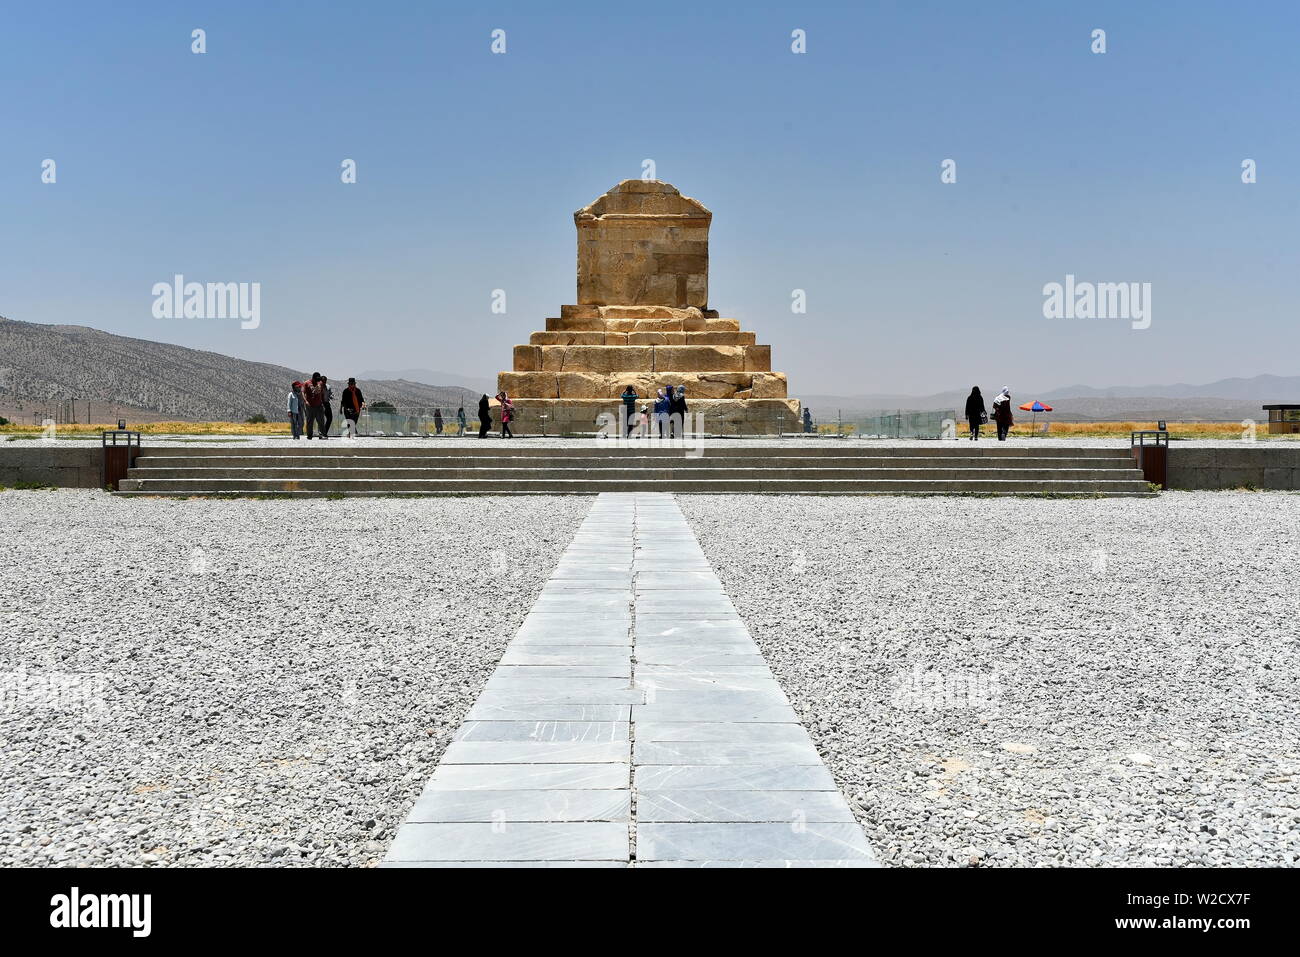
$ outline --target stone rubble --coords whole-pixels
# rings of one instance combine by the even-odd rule
[[[1300,676],[1295,609],[1300,605],[1300,496],[1283,493],[1167,492],[1153,500],[930,499],[679,496],[684,514],[885,864],[920,866],[1295,866],[1300,859],[1300,724],[1295,705]]]
[[[0,775],[0,866],[268,865],[283,866],[367,866],[377,862],[590,505],[590,498],[443,499],[339,501],[118,499],[97,491],[0,491],[0,520],[9,549],[0,577]]]

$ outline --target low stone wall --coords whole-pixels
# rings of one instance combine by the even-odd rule
[[[61,441],[56,444],[43,444],[38,440],[0,443],[0,486],[7,487],[29,484],[73,488],[102,488],[102,450],[99,442]]]
[[[1236,447],[1186,447],[1171,442],[1168,461],[1167,480],[1169,488],[1183,490],[1209,490],[1248,487],[1277,490],[1300,490],[1300,444],[1280,447],[1271,443],[1244,443]]]
[[[1176,443],[1169,448],[1168,487],[1179,490],[1206,490],[1248,487],[1278,490],[1300,490],[1300,442],[1280,447],[1273,443],[1243,443],[1235,448],[1182,446]],[[62,441],[53,446],[24,441],[0,444],[0,486],[13,487],[24,483],[73,488],[102,488],[102,453],[99,443]],[[540,423],[520,421],[526,433],[532,433]],[[558,424],[553,418],[547,424],[553,432]],[[610,404],[593,402],[592,406]],[[494,428],[499,428],[494,415]]]

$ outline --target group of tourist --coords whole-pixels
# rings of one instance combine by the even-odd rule
[[[652,406],[646,403],[637,411],[637,403],[641,398],[633,385],[628,384],[620,397],[625,407],[627,435],[631,436],[635,430],[642,435],[652,434],[662,438],[682,437],[688,407],[684,385],[673,386],[669,385],[658,389]]]
[[[688,409],[685,386],[666,386],[658,389],[652,404],[637,405],[641,397],[630,383],[620,397],[625,407],[627,434],[656,435],[661,438],[682,438]],[[327,438],[332,425],[334,394],[327,377],[315,372],[308,381],[293,381],[287,401],[287,411],[294,440],[301,438],[305,429],[306,439]],[[349,378],[339,403],[339,411],[344,419],[342,436],[355,438],[359,436],[358,423],[361,412],[368,406],[354,378]],[[515,404],[504,389],[495,396],[498,404],[502,439],[515,437],[510,425],[516,417]],[[490,398],[484,393],[478,403],[479,438],[485,438],[492,426],[492,412]],[[433,414],[434,433],[442,436],[446,423],[439,407]],[[461,406],[456,413],[458,434],[464,436],[467,426],[466,412]]]
[[[327,378],[315,371],[309,381],[293,381],[287,402],[287,412],[291,426],[293,439],[301,439],[305,426],[307,439],[311,440],[318,433],[321,440],[327,439],[333,420],[332,406],[334,395]],[[339,411],[344,416],[343,434],[355,438],[358,434],[357,423],[361,412],[365,407],[365,400],[354,378],[349,378],[340,400]]]
[[[996,427],[998,441],[1005,441],[1010,428],[1014,425],[1010,389],[1006,387],[993,399],[991,412],[986,408],[979,386],[974,386],[966,401],[965,414],[969,428],[969,439],[976,442],[979,437],[980,427],[989,423],[991,417]]]
[[[305,430],[307,440],[314,438],[326,439],[332,426],[334,394],[327,377],[315,371],[308,381],[293,381],[287,400],[287,412],[294,441],[301,438]],[[340,400],[339,411],[343,417],[342,437],[355,438],[359,436],[358,422],[361,412],[367,408],[364,397],[354,378],[349,378]],[[503,437],[511,437],[509,422],[513,417],[514,405],[503,391],[496,397],[502,404],[503,414],[502,419]],[[485,394],[479,402],[480,437],[484,437],[492,424],[488,398]],[[441,408],[436,408],[433,415],[434,434],[444,434],[445,422]],[[464,408],[459,407],[456,414],[458,435],[463,436],[467,429],[467,417]]]
[[[445,423],[441,408],[436,408],[433,417],[435,435],[443,435]],[[465,434],[467,423],[466,414],[463,407],[459,407],[456,416],[458,430],[456,435],[461,436]]]
[[[515,419],[515,406],[505,390],[497,393],[495,397],[500,407],[500,417],[502,438],[508,438],[515,437],[509,425]],[[492,425],[490,401],[487,395],[483,394],[479,400],[478,409],[478,416],[480,425],[479,438],[485,438]]]

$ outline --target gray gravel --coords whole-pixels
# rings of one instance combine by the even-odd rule
[[[235,450],[267,447],[334,448],[376,448],[397,447],[486,449],[496,453],[502,446],[537,448],[605,448],[610,442],[592,437],[566,438],[528,434],[506,441],[493,432],[484,440],[478,439],[476,430],[464,438],[448,434],[437,437],[364,437],[353,440],[331,438],[325,442],[300,440],[296,442],[286,435],[258,436],[144,435],[142,441],[145,447],[174,447],[215,446]],[[789,435],[781,437],[709,438],[704,443],[705,451],[722,447],[787,449],[800,447],[835,448],[843,450],[884,450],[909,447],[967,449],[970,444],[964,440],[944,441],[921,439],[867,439]],[[1018,436],[1013,433],[1005,442],[981,442],[979,448],[1031,447],[1036,448],[1097,448],[1130,449],[1129,435],[1107,438]],[[1178,446],[1192,448],[1239,448],[1244,444],[1237,438],[1217,439],[1178,439]],[[1300,436],[1270,435],[1261,432],[1255,446],[1282,449],[1300,447]],[[74,443],[101,441],[98,436],[61,440]],[[32,443],[32,439],[17,439],[22,444]],[[639,443],[634,440],[630,444],[634,449]]]
[[[830,498],[678,496],[684,512],[884,862],[897,865],[1296,865],[1300,853],[1300,720],[1297,716],[1300,494],[1191,492],[1140,500]]]
[[[116,499],[99,491],[0,491],[0,522],[7,546],[0,587],[0,865],[366,865],[376,863],[592,502],[586,498],[257,501]]]

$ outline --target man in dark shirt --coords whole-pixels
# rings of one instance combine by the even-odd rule
[[[323,380],[319,372],[313,372],[311,380],[303,385],[303,396],[306,408],[307,418],[307,437],[309,441],[313,436],[313,427],[318,427],[320,431],[320,437],[323,441],[327,436],[324,412],[325,396],[325,389]]]
[[[360,412],[365,406],[365,401],[360,389],[356,385],[355,378],[349,378],[347,387],[343,391],[340,408],[345,420],[344,425],[345,433],[349,431],[352,438],[358,437],[358,421]]]

